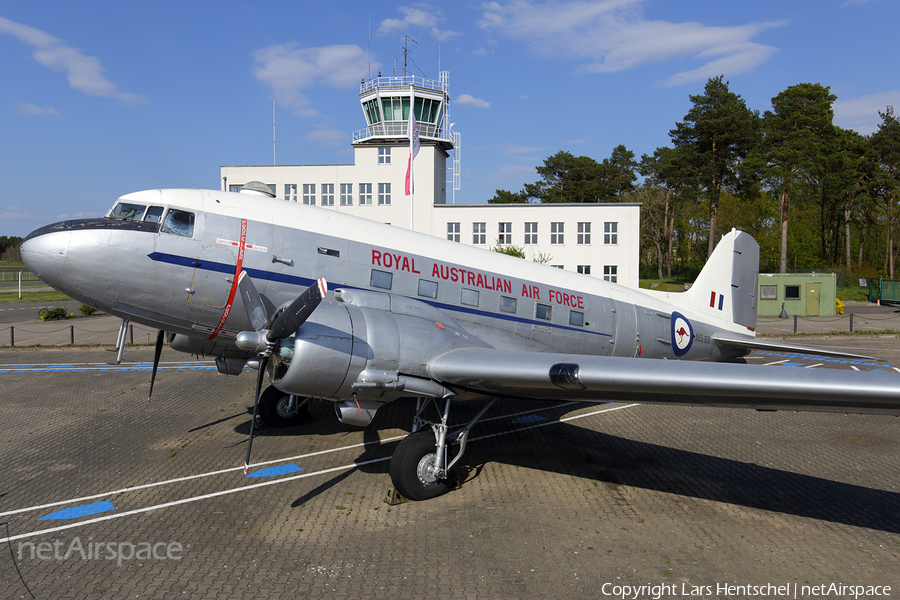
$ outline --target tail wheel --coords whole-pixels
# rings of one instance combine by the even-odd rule
[[[298,397],[294,403],[294,408],[291,407],[291,396],[270,385],[262,394],[259,401],[259,412],[264,423],[271,428],[281,428],[295,426],[309,419],[308,404],[299,409],[295,408],[304,400]]]
[[[435,477],[436,467],[435,463],[436,455],[435,434],[428,428],[412,434],[403,439],[398,445],[393,454],[390,463],[390,473],[393,485],[400,494],[411,500],[427,500],[441,495],[447,492],[450,487],[448,480]]]

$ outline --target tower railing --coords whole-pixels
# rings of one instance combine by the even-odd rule
[[[392,87],[399,88],[408,88],[410,85],[421,88],[439,91],[445,91],[441,82],[414,76],[408,75],[406,76],[378,77],[361,83],[360,92],[361,93],[378,88],[388,88]]]
[[[353,137],[353,143],[373,137],[406,137],[408,125],[407,121],[385,121],[354,132]],[[434,124],[418,121],[420,139],[423,138],[435,139],[452,142],[450,130]]]

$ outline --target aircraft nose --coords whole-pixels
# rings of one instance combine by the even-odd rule
[[[70,240],[71,232],[64,229],[55,228],[58,223],[37,229],[27,236],[21,246],[21,257],[28,269],[44,282],[52,287],[57,287],[64,268]]]

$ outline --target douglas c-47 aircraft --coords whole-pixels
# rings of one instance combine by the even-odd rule
[[[39,229],[28,236],[20,249],[25,262],[44,282],[77,300],[121,318],[158,328],[154,377],[166,331],[172,349],[215,358],[220,373],[238,375],[246,365],[259,369],[255,405],[267,426],[280,427],[298,423],[309,398],[332,400],[340,421],[365,427],[382,406],[401,397],[419,398],[411,434],[396,446],[389,471],[397,492],[420,501],[446,492],[450,471],[463,454],[470,430],[498,397],[556,400],[670,402],[691,404],[900,414],[900,375],[886,373],[796,369],[722,363],[761,348],[831,354],[827,352],[755,340],[758,245],[749,235],[734,230],[723,237],[692,288],[680,294],[634,289],[324,209],[246,194],[190,189],[139,191],[120,198],[106,217],[59,222]],[[473,420],[455,432],[448,425],[452,402],[491,398]],[[439,416],[432,422],[425,419],[425,408],[433,402]],[[259,395],[266,373],[273,384]]]

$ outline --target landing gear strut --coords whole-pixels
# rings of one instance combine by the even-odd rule
[[[400,494],[411,500],[426,500],[442,495],[450,489],[450,473],[452,468],[464,454],[469,432],[497,399],[492,400],[461,430],[448,434],[448,421],[451,399],[446,399],[440,422],[432,423],[422,418],[422,413],[427,405],[434,401],[437,409],[437,400],[419,398],[413,428],[413,433],[402,440],[393,453],[390,464],[390,472],[393,485]],[[460,445],[451,461],[448,441]]]
[[[281,428],[295,426],[309,419],[308,403],[309,399],[284,393],[273,386],[269,386],[262,394],[259,401],[259,413],[264,423],[271,428]]]

